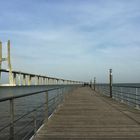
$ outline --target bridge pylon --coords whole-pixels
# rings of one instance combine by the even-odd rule
[[[2,50],[3,48],[1,40],[0,43],[0,78],[1,80],[1,75],[2,63],[5,61],[7,61],[7,65],[9,72],[9,85],[13,85],[13,80],[12,67],[11,63],[10,50],[10,46],[11,48],[10,44],[10,40],[8,40],[7,45],[7,55],[4,59],[3,57]]]

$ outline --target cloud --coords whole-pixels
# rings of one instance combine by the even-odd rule
[[[125,75],[121,77],[118,73],[117,76],[116,81],[129,81],[131,78],[133,82],[138,81],[137,74],[139,71],[138,65],[140,59],[139,54],[140,42],[139,38],[140,34],[140,30],[139,26],[140,20],[140,13],[139,6],[140,2],[137,0],[132,1],[130,0],[106,0],[108,1],[100,0],[73,0],[69,1],[61,0],[59,2],[55,0],[48,0],[47,2],[43,0],[39,1],[31,1],[33,0],[19,2],[14,0],[14,2],[8,3],[8,8],[6,8],[7,3],[6,1],[2,3],[2,8],[0,11],[0,38],[4,41],[11,38],[13,61],[13,67],[17,69],[22,69],[26,71],[39,72],[42,74],[48,74],[60,77],[88,80],[96,75],[101,82],[105,82],[108,80],[106,74],[106,73],[110,67]],[[135,71],[135,75],[132,75],[131,71]]]

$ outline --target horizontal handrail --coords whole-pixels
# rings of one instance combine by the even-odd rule
[[[127,94],[123,95],[119,92],[119,93],[113,95],[115,96],[119,95],[120,96],[126,97],[126,101],[127,99],[128,98],[134,100],[140,101],[140,99],[138,99],[131,97],[125,95]],[[125,100],[125,98],[122,99]]]
[[[111,86],[115,87],[119,87],[132,88],[140,88],[140,86],[137,86],[133,85],[135,86],[125,85],[118,85],[114,84]]]
[[[62,87],[53,88],[49,89],[40,91],[29,93],[24,94],[20,95],[13,96],[9,97],[1,98],[0,101],[1,102],[14,99],[24,97],[33,95],[41,93],[55,90],[60,89],[65,87],[67,86],[64,86]],[[72,86],[72,85],[71,84],[71,86]]]
[[[112,84],[113,87],[120,87],[133,88],[140,88],[140,86],[132,85],[134,86],[126,85],[116,84]],[[106,84],[96,84],[96,86],[108,86],[109,88],[109,84],[105,83]]]
[[[129,95],[134,95],[136,94],[134,94],[131,92],[127,93],[129,92],[127,92],[116,90],[113,89],[114,92],[118,92]],[[136,96],[140,97],[140,95],[136,95]]]

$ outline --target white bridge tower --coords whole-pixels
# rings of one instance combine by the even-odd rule
[[[11,64],[10,51],[10,40],[8,40],[7,45],[7,57],[3,58],[2,51],[3,45],[2,47],[2,43],[0,40],[0,80],[1,78],[1,72],[2,66],[2,62],[7,61],[7,64],[9,72],[9,85],[13,85],[13,79],[12,68]]]

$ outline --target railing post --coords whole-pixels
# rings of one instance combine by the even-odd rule
[[[33,113],[33,123],[34,127],[33,125],[34,129],[34,134],[36,134],[37,128],[37,118],[36,120],[37,114],[37,110],[35,109]]]
[[[123,103],[124,102],[123,97],[123,89],[124,88],[120,87],[121,97],[121,102]]]
[[[48,92],[46,92],[46,110],[45,108],[46,112],[46,121],[48,121]]]
[[[90,87],[92,90],[92,78],[90,81]]]
[[[136,88],[136,92],[135,96],[137,96],[135,98],[136,102],[135,100],[136,104],[136,109],[139,109],[139,105],[138,96],[139,98],[138,92],[138,88]]]
[[[96,89],[96,77],[94,77],[94,92]]]
[[[110,69],[109,72],[109,77],[110,81],[109,79],[110,84],[109,82],[110,94],[110,98],[112,98],[112,69]]]
[[[10,99],[10,140],[14,140],[14,99]]]
[[[59,105],[61,102],[61,89],[59,89]]]

